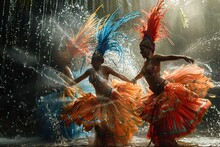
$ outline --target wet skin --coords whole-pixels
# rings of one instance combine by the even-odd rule
[[[165,56],[167,55],[154,54],[154,52],[148,46],[144,45],[140,45],[140,53],[142,56],[142,57],[146,59],[142,68],[139,74],[132,80],[134,84],[136,81],[144,76],[149,85],[150,89],[154,92],[157,92],[158,89],[161,85],[161,82],[162,84],[164,80],[160,75],[160,63],[164,61],[174,60],[183,59],[188,62],[190,63],[194,63],[194,60],[191,58],[186,56],[178,55],[171,55]],[[162,85],[163,86],[165,86],[166,85]]]
[[[109,92],[112,88],[108,81],[109,75],[112,75],[119,78],[120,79],[124,81],[130,82],[130,80],[123,75],[120,74],[115,71],[111,68],[107,66],[103,65],[101,64],[103,64],[102,60],[93,60],[91,64],[92,64],[92,68],[86,70],[86,72],[76,79],[74,80],[75,82],[75,84],[88,77],[89,77],[93,80],[98,82],[92,82],[93,87],[95,88],[96,94],[98,96],[109,96]]]

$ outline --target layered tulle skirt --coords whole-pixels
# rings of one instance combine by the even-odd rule
[[[94,128],[97,132],[102,134],[104,142],[109,143],[113,143],[117,145],[123,145],[128,143],[131,141],[132,137],[138,130],[138,125],[140,125],[140,119],[134,110],[136,109],[136,103],[140,97],[141,91],[139,87],[130,83],[114,81],[112,84],[113,88],[111,94],[111,96],[107,97],[97,97],[91,94],[87,94],[82,97],[75,100],[66,105],[63,109],[62,118],[67,126],[72,122],[73,122],[79,125],[83,125],[85,131],[89,131]]]
[[[169,83],[164,87],[164,91],[158,95],[154,94],[150,91],[147,95],[141,98],[140,102],[138,106],[138,111],[141,118],[145,121],[150,123],[150,127],[148,132],[147,137],[152,139],[154,143],[160,139],[164,140],[172,138],[176,138],[184,136],[190,134],[201,121],[207,109],[211,106],[211,102],[207,99],[203,99],[206,95],[209,88],[213,86],[208,77],[204,76],[204,72],[201,68],[194,64],[192,65],[182,66],[171,73],[167,72],[165,73],[164,77]]]

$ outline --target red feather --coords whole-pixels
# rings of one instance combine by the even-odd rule
[[[168,31],[168,30],[165,25],[164,18],[165,14],[167,10],[163,8],[164,4],[164,0],[158,0],[156,6],[152,7],[151,11],[148,14],[146,11],[142,10],[142,11],[145,15],[146,16],[146,20],[141,19],[142,26],[140,26],[138,27],[138,31],[139,31],[142,38],[143,40],[144,38],[144,37],[148,35],[149,36],[152,38],[153,42],[155,42],[161,39],[167,38],[170,42],[172,44],[174,43],[169,39],[170,35],[170,34]]]

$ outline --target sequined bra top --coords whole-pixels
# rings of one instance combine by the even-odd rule
[[[94,74],[89,77],[89,82],[92,84],[99,84],[105,81],[107,81],[99,75],[98,74]]]
[[[92,74],[89,78],[89,82],[95,87],[99,89],[101,89],[101,94],[99,91],[99,95],[104,96],[110,97],[110,96],[112,92],[112,87],[106,83],[108,83],[109,82],[100,75],[98,74]]]
[[[158,66],[148,66],[150,67],[146,67],[148,68],[143,71],[145,78],[149,78],[155,76],[160,76],[160,67]]]

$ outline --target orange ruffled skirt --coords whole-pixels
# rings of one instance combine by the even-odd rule
[[[146,137],[151,138],[154,143],[163,140],[168,140],[174,138],[182,137],[191,133],[195,128],[201,121],[207,109],[211,106],[211,102],[207,99],[203,99],[206,95],[209,88],[214,85],[209,81],[211,80],[204,75],[204,70],[194,64],[191,65],[182,66],[171,73],[167,73],[163,76],[169,83],[164,87],[164,91],[158,95],[154,94],[150,91],[147,95],[141,98],[138,108],[139,113],[141,118],[146,121],[150,123],[150,127]]]
[[[61,118],[65,121],[66,125],[68,125],[73,122],[79,125],[83,125],[85,130],[86,131],[90,131],[93,127],[100,132],[105,132],[102,134],[108,134],[107,136],[103,135],[103,140],[109,144],[113,143],[115,145],[124,145],[130,143],[133,136],[138,130],[138,125],[141,125],[141,120],[138,116],[135,111],[136,107],[136,103],[140,98],[141,94],[141,90],[139,86],[130,83],[113,81],[112,85],[114,89],[110,97],[96,97],[92,94],[88,94],[71,102],[63,107],[63,112]]]

